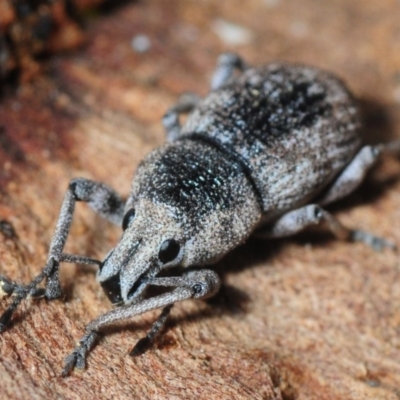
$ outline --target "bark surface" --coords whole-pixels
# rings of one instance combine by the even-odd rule
[[[71,352],[89,321],[112,308],[95,279],[95,268],[64,264],[60,270],[65,299],[50,302],[30,300],[24,303],[14,318],[13,326],[0,336],[0,397],[10,399],[279,399],[287,400],[318,399],[357,399],[394,400],[400,398],[400,254],[388,250],[378,254],[361,244],[340,243],[327,234],[311,233],[281,241],[250,240],[214,266],[224,282],[220,293],[208,302],[187,301],[175,307],[166,333],[154,349],[137,358],[129,357],[128,353],[151,325],[158,311],[136,317],[131,323],[110,328],[88,357],[87,369],[64,379],[60,376],[64,357]],[[71,178],[81,176],[105,182],[126,196],[134,170],[145,154],[165,140],[160,118],[184,90],[206,94],[217,56],[223,51],[237,51],[252,65],[281,59],[328,68],[344,78],[360,100],[365,114],[365,141],[375,143],[400,137],[400,9],[394,0],[352,2],[340,0],[317,2],[311,0],[187,1],[151,0],[129,3],[86,22],[87,45],[78,54],[46,60],[46,74],[2,96],[0,108],[0,273],[20,282],[27,282],[41,270],[65,190]],[[389,238],[400,246],[400,161],[389,157],[378,166],[355,194],[331,209],[343,223]],[[66,251],[102,259],[119,238],[119,230],[98,218],[83,204],[78,205]],[[144,34],[149,40],[149,49],[137,37]],[[11,301],[3,298],[1,310]]]

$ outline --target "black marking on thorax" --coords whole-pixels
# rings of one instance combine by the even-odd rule
[[[166,148],[159,158],[155,161],[151,176],[142,182],[141,191],[155,201],[171,205],[194,217],[199,218],[215,210],[228,210],[236,200],[236,191],[241,189],[236,186],[234,181],[244,174],[240,164],[233,163],[222,154],[212,145],[206,142],[187,140]]]
[[[252,173],[252,168],[249,164],[246,159],[245,159],[231,148],[225,145],[216,139],[210,136],[205,133],[199,133],[198,132],[194,133],[188,134],[183,137],[177,139],[176,142],[186,140],[194,141],[210,145],[221,153],[221,155],[235,164],[238,165],[243,172],[251,186],[255,195],[261,210],[264,211],[263,201],[262,190],[257,184],[253,178]]]

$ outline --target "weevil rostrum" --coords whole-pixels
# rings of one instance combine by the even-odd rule
[[[163,120],[168,142],[151,152],[137,168],[129,197],[125,203],[111,188],[102,183],[80,178],[71,180],[63,202],[46,264],[41,273],[27,285],[20,285],[1,276],[1,289],[4,294],[15,294],[12,303],[0,318],[0,331],[7,327],[15,310],[25,297],[42,295],[49,299],[60,298],[59,267],[61,262],[99,264],[97,279],[115,308],[89,323],[85,334],[73,352],[65,360],[63,375],[68,375],[74,367],[84,368],[87,354],[104,327],[160,307],[162,311],[146,336],[137,343],[130,355],[140,354],[147,348],[162,329],[174,303],[187,299],[204,299],[215,294],[221,285],[217,273],[200,266],[213,263],[244,241],[253,233],[270,238],[292,235],[310,226],[324,223],[333,234],[342,240],[361,241],[375,248],[394,247],[391,243],[365,232],[346,228],[326,210],[325,206],[349,194],[358,186],[369,169],[384,151],[394,152],[400,150],[400,141],[371,146],[363,146],[359,135],[360,119],[355,101],[342,82],[331,74],[312,67],[279,63],[250,68],[238,55],[227,53],[220,56],[209,94],[202,99],[194,95],[184,95],[165,115]],[[63,252],[77,200],[87,202],[93,210],[111,222],[122,226],[123,232],[119,242],[102,261]],[[158,275],[173,266],[180,266],[184,272],[179,276]],[[152,286],[161,286],[168,289],[161,294],[150,296],[147,289]],[[180,126],[179,117],[181,113],[189,113],[184,126]],[[43,289],[38,286],[44,279],[47,283]]]

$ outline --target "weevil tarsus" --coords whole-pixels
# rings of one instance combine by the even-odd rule
[[[223,53],[218,57],[217,64],[216,68],[212,77],[210,86],[212,90],[217,90],[229,82],[232,78],[235,72],[235,70],[239,71],[243,71],[248,67],[246,63],[240,56],[235,53]]]
[[[130,356],[138,356],[146,352],[153,344],[156,339],[161,333],[165,326],[171,311],[174,304],[170,304],[162,309],[162,311],[159,316],[153,324],[151,328],[146,335],[140,339],[129,353]]]
[[[166,133],[167,140],[171,142],[175,140],[179,137],[181,130],[181,125],[179,119],[180,114],[185,114],[191,112],[196,106],[200,100],[200,98],[197,94],[188,92],[181,95],[179,99],[175,105],[168,110],[164,115],[162,121],[163,126]]]

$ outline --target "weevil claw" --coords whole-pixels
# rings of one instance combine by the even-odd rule
[[[83,346],[79,346],[69,355],[65,358],[64,367],[62,371],[62,377],[66,377],[67,376],[76,368],[81,370],[85,369],[86,365],[86,358],[87,350],[88,349]]]
[[[0,298],[10,295],[14,292],[16,285],[14,282],[2,275],[0,275]]]
[[[148,351],[152,344],[153,344],[153,340],[151,340],[151,338],[147,336],[146,336],[142,338],[138,340],[138,341],[131,351],[130,351],[129,355],[133,357],[139,356],[143,354],[147,351]]]
[[[387,248],[397,252],[398,248],[396,244],[384,238],[376,236],[364,231],[358,230],[353,230],[351,233],[351,240],[354,242],[361,242],[369,246],[374,250],[380,252]]]
[[[91,349],[96,339],[98,334],[95,332],[91,331],[84,336],[80,341],[78,346],[74,349],[72,353],[66,357],[64,363],[64,367],[62,371],[62,377],[68,376],[72,371],[75,368],[82,370],[86,368],[86,359],[88,351]]]
[[[74,368],[76,364],[77,359],[77,355],[75,351],[73,352],[65,358],[64,365],[64,367],[62,371],[61,376],[64,377],[68,376]]]

